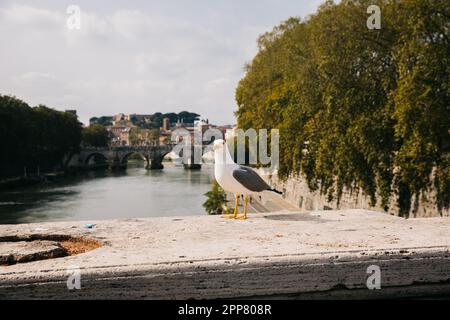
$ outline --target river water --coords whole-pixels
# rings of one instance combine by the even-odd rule
[[[92,172],[75,178],[65,179],[64,181],[41,186],[0,192],[0,224],[10,224],[55,221],[89,221],[122,218],[137,218],[171,216],[202,215],[206,214],[202,205],[207,198],[203,195],[210,190],[213,179],[213,165],[204,165],[200,171],[186,170],[182,167],[165,162],[165,169],[160,171],[149,171],[145,170],[142,163],[129,163],[128,169],[120,173],[112,173],[108,171]]]

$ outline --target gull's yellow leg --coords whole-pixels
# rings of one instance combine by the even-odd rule
[[[236,218],[239,212],[239,196],[237,193],[235,196],[235,205],[234,214],[234,218]]]
[[[234,214],[232,215],[228,215],[223,218],[227,219],[236,219],[239,212],[238,205],[239,207],[239,195],[237,194],[235,194],[235,203]]]
[[[249,200],[249,196],[245,196],[244,201],[244,212],[243,216],[237,218],[237,219],[242,220],[246,220],[247,218],[248,204]]]

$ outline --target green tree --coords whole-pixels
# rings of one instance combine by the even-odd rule
[[[224,213],[224,207],[227,203],[226,198],[226,194],[216,181],[214,181],[212,186],[212,190],[206,193],[205,195],[207,199],[203,206],[208,214],[213,215],[220,215]]]
[[[91,125],[95,124],[99,124],[105,126],[111,126],[112,124],[113,118],[111,117],[105,116],[101,116],[103,117],[94,117],[90,118],[89,122]]]
[[[155,144],[157,144],[159,142],[160,134],[160,128],[156,128],[154,129],[150,129],[150,131],[148,137],[148,142]]]
[[[162,126],[162,122],[164,118],[168,118],[170,122],[171,123],[175,123],[179,120],[178,115],[179,114],[173,113],[167,113],[162,115],[161,120],[160,126]]]
[[[109,143],[110,140],[109,133],[103,125],[97,124],[89,126],[83,129],[83,139],[82,139],[85,146],[96,147],[107,147]]]
[[[24,166],[28,168],[28,172],[36,171],[38,166],[41,171],[49,170],[53,170],[57,167],[61,169],[64,167],[63,159],[66,155],[78,152],[80,147],[82,126],[75,115],[67,112],[60,112],[42,105],[32,108],[24,102],[14,97],[0,95],[0,132],[1,134],[0,145],[2,152],[0,159],[0,175],[7,176],[15,175],[23,173]]]
[[[162,113],[158,112],[154,114],[153,114],[151,118],[152,120],[151,124],[151,128],[158,128],[162,127],[163,123],[163,119],[164,117]]]
[[[246,73],[236,91],[238,126],[244,129],[280,128],[280,174],[282,178],[300,174],[304,176],[311,190],[319,190],[330,199],[340,199],[344,189],[361,190],[370,197],[374,206],[378,197],[386,210],[394,188],[400,192],[400,207],[408,211],[411,198],[416,198],[433,185],[437,187],[439,207],[448,207],[450,202],[449,141],[449,61],[450,53],[448,20],[450,7],[447,0],[412,0],[392,1],[344,0],[337,4],[327,0],[315,14],[303,21],[292,17],[258,39],[259,52],[250,64],[246,66]],[[367,7],[371,4],[379,4],[382,14],[382,30],[370,30],[366,27]]]
[[[431,171],[436,170],[434,183],[439,191],[438,200],[440,206],[448,206],[450,202],[450,174],[449,157],[445,156],[446,148],[449,144],[450,112],[449,85],[450,55],[449,28],[450,7],[448,1],[435,1],[417,0],[401,2],[400,9],[409,15],[399,15],[398,19],[403,28],[399,34],[399,41],[396,47],[399,78],[397,87],[392,96],[395,107],[394,117],[396,121],[395,128],[395,136],[400,145],[395,157],[395,164],[399,169],[398,180],[402,187],[403,196],[415,195],[417,200],[421,191],[429,188],[433,184]]]
[[[200,115],[195,113],[192,113],[187,111],[183,111],[178,114],[178,119],[184,123],[193,123],[198,120],[199,120]]]
[[[131,145],[138,145],[141,141],[141,131],[142,131],[141,129],[137,127],[132,127],[134,128],[131,128],[129,136],[129,140]]]

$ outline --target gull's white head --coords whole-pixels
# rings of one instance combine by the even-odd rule
[[[213,144],[213,147],[215,159],[215,164],[233,164],[234,162],[230,154],[226,141],[219,139],[221,140],[215,140]]]
[[[222,150],[225,146],[226,142],[224,140],[220,139],[219,140],[215,140],[213,144],[213,150],[216,152]]]

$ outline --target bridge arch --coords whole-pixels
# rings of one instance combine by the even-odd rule
[[[127,159],[134,154],[140,155],[144,160],[146,164],[146,169],[163,169],[163,164],[162,164],[164,157],[168,155],[172,150],[172,146],[168,145],[163,146],[141,147],[133,147],[125,149],[119,150],[117,156],[118,156],[117,161],[121,167],[126,167],[127,163]]]
[[[148,155],[142,152],[138,151],[132,151],[125,153],[120,159],[120,164],[125,165],[126,165],[127,162],[129,157],[132,155],[139,155],[146,163],[148,165],[150,160]]]
[[[93,152],[86,156],[84,163],[85,165],[89,165],[90,161],[93,159],[102,159],[103,161],[103,163],[107,163],[109,159],[103,153],[99,152]],[[96,163],[97,165],[97,161],[95,161]]]

